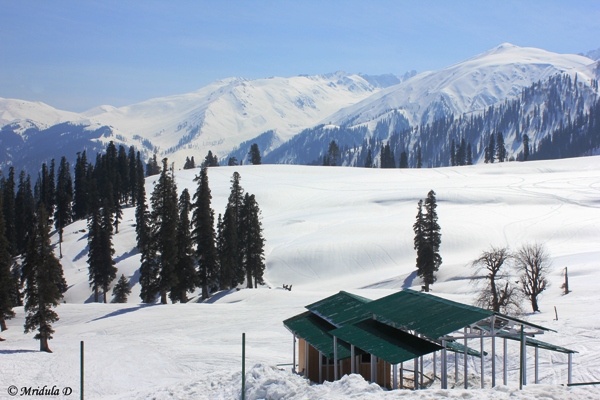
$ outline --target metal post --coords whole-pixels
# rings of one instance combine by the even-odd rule
[[[424,384],[424,363],[423,356],[421,356],[420,359],[420,370],[419,368],[420,374],[420,388],[423,388]]]
[[[83,400],[84,398],[84,341],[81,341],[80,344],[80,399]]]
[[[292,372],[295,373],[296,373],[296,337],[294,333],[293,338],[293,355]]]
[[[356,364],[355,355],[355,349],[354,345],[351,345],[351,356],[350,360],[351,366],[351,373],[354,374],[355,372],[355,362]]]
[[[507,367],[507,342],[508,342],[507,338],[504,338],[503,341],[503,385],[507,386],[507,378],[508,374]]]
[[[377,357],[371,354],[371,382],[373,383],[377,383],[377,365],[378,361]]]
[[[403,389],[403,361],[400,365],[400,388]]]
[[[538,356],[539,350],[538,346],[537,348],[536,346],[534,351],[535,357],[535,362],[534,360],[535,372],[534,383],[537,384],[539,383],[538,367],[538,363],[539,359],[538,360],[539,354]]]
[[[524,356],[524,345],[523,347],[524,339],[524,328],[522,324],[521,328],[520,337],[520,376],[519,389],[522,390],[524,381],[523,376],[524,378],[524,364],[523,360]]]
[[[399,365],[395,364],[393,366],[393,388],[394,390],[398,389],[398,366]]]
[[[337,342],[337,337],[334,336],[333,338],[334,354],[334,381],[338,379],[338,361]]]
[[[454,359],[455,375],[455,386],[457,385],[458,381],[458,353],[456,350],[454,353],[455,356]]]
[[[468,387],[467,365],[467,329],[465,326],[464,331],[464,356],[463,354],[464,360],[464,388],[467,389]]]
[[[245,333],[242,333],[242,379],[241,400],[245,400]]]
[[[491,321],[492,321],[491,328],[491,351],[492,363],[491,367],[492,375],[492,387],[496,386],[495,380],[496,374],[496,366],[495,361],[496,357],[495,350],[495,339],[496,335],[495,324],[495,316],[492,316]]]
[[[319,383],[323,383],[322,370],[323,372],[323,355],[321,351],[319,351]]]
[[[572,353],[568,353],[568,384],[570,385],[572,382]]]
[[[524,336],[523,347],[523,385],[527,385],[527,345],[526,347],[527,338],[528,337]]]
[[[305,340],[304,339],[305,347],[305,377],[308,378],[309,376],[309,343]]]
[[[419,366],[418,368],[419,361],[417,356],[414,360],[414,390],[418,390],[419,389],[418,378],[418,374]]]
[[[481,335],[480,342],[480,346],[481,366],[480,371],[481,373],[481,388],[484,388],[484,343],[483,330],[480,330],[480,337]]]
[[[436,372],[436,352],[434,352],[432,358],[433,356],[433,379],[435,382]]]
[[[446,341],[444,340],[443,339],[442,343],[441,364],[441,388],[443,389],[447,389],[447,358]]]

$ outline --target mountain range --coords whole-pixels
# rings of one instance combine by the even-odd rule
[[[341,164],[361,166],[368,148],[374,152],[375,161],[384,142],[392,143],[396,154],[406,150],[414,164],[417,150],[421,152],[425,166],[449,165],[450,142],[465,140],[472,145],[474,162],[482,162],[486,139],[500,129],[504,132],[508,156],[517,159],[523,150],[522,135],[528,133],[533,150],[546,138],[577,115],[587,113],[598,101],[599,63],[593,59],[594,51],[584,55],[558,54],[535,48],[520,47],[506,43],[462,62],[434,71],[417,74],[413,71],[400,77],[389,74],[377,76],[340,72],[316,76],[276,77],[252,80],[241,78],[223,79],[191,93],[152,99],[125,107],[99,106],[81,113],[58,110],[42,103],[0,98],[0,168],[10,165],[35,172],[40,164],[64,155],[73,160],[77,152],[86,149],[88,154],[102,150],[109,141],[139,149],[146,160],[155,152],[160,158],[167,157],[180,169],[187,156],[200,161],[210,149],[225,164],[230,156],[244,162],[251,143],[258,143],[265,163],[317,164],[327,151],[328,142],[335,139],[342,151]],[[511,116],[509,124],[500,117],[507,113],[507,106]],[[554,95],[559,97],[558,103],[549,101]],[[595,152],[594,148],[587,148],[586,155]],[[519,100],[518,106],[509,102]]]

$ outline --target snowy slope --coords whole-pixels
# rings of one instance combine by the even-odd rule
[[[477,289],[468,282],[472,272],[467,264],[490,245],[513,247],[536,241],[547,244],[553,263],[549,288],[540,299],[541,313],[523,317],[558,331],[543,335],[540,339],[580,351],[574,358],[574,382],[600,381],[600,317],[597,312],[600,248],[600,156],[547,162],[510,163],[437,169],[385,170],[290,166],[213,167],[208,173],[215,213],[222,213],[228,197],[231,174],[238,170],[244,190],[255,195],[262,211],[266,251],[268,287],[219,293],[206,303],[140,306],[137,283],[127,305],[81,304],[91,298],[87,279],[85,222],[78,222],[65,229],[63,268],[69,285],[65,304],[59,305],[55,337],[50,343],[54,354],[40,354],[32,334],[23,334],[24,313],[21,307],[2,336],[7,340],[0,345],[1,397],[9,386],[69,386],[79,393],[79,341],[86,341],[86,399],[228,399],[239,398],[242,331],[247,335],[248,398],[287,399],[405,398],[574,399],[600,399],[600,388],[567,388],[559,385],[566,382],[566,356],[540,351],[540,385],[529,384],[523,392],[518,391],[517,347],[510,345],[509,385],[486,390],[440,390],[438,385],[420,393],[386,392],[354,375],[332,384],[311,386],[303,379],[275,366],[292,362],[292,339],[281,321],[302,311],[305,305],[343,289],[374,299],[405,287],[419,288],[420,283],[414,274],[413,226],[417,201],[433,188],[437,193],[439,222],[442,228],[442,264],[432,293],[470,304]],[[133,209],[128,208],[114,241],[118,269],[135,283],[140,254],[136,254]],[[195,188],[194,170],[177,172],[178,189]],[[562,270],[569,267],[570,295],[561,295]],[[472,387],[479,383],[477,363],[470,363]],[[280,288],[282,284],[294,284],[291,293]],[[149,178],[146,185],[149,194],[154,184]],[[533,363],[529,352],[530,378]],[[555,321],[554,305],[560,318]],[[432,369],[428,358],[426,370]]]
[[[141,103],[116,109],[105,106],[83,113],[102,124],[114,127],[117,133],[129,138],[138,135],[150,141],[159,151],[161,155],[167,155],[180,166],[188,155],[204,156],[210,150],[221,157],[241,143],[272,129],[283,142],[306,127],[312,126],[339,109],[364,99],[379,89],[359,76],[339,72],[334,74],[285,78],[277,77],[265,79],[249,80],[241,78],[232,78],[216,82],[192,93],[148,100]]]
[[[32,102],[23,100],[0,98],[0,127],[12,123],[21,123],[25,125],[33,125],[41,128],[45,128],[60,123],[68,121],[78,122],[79,121],[85,122],[85,118],[76,113],[56,109],[42,102]]]
[[[590,80],[586,67],[595,62],[581,55],[558,54],[535,48],[524,48],[505,43],[470,59],[437,71],[424,72],[407,81],[384,90],[354,105],[339,111],[327,119],[338,125],[348,123],[356,125],[382,118],[395,111],[403,113],[412,126],[429,123],[440,117],[452,114],[456,116],[473,111],[481,111],[489,106],[508,98],[519,95],[523,88],[557,73],[581,74],[580,79]]]

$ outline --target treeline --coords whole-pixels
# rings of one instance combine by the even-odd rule
[[[212,196],[208,181],[207,167],[201,168],[200,175],[196,177],[197,187],[193,197],[186,188],[179,197],[172,168],[165,157],[162,161],[162,169],[150,198],[151,212],[147,207],[144,194],[140,193],[136,211],[136,223],[137,245],[141,253],[140,280],[141,290],[140,297],[144,303],[154,303],[159,296],[162,304],[167,304],[167,296],[174,302],[188,302],[188,294],[200,287],[202,300],[208,298],[211,292],[234,288],[245,281],[249,289],[264,283],[264,241],[259,207],[254,195],[246,194],[240,184],[240,175],[235,171],[231,180],[231,193],[223,216],[219,214],[215,232],[214,210],[210,207]]]

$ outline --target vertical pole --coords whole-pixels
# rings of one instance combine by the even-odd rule
[[[483,330],[480,330],[480,345],[481,365],[480,369],[481,375],[481,388],[484,388],[484,361],[484,343]]]
[[[242,333],[242,381],[241,400],[245,400],[245,333]]]
[[[355,355],[355,349],[354,345],[351,345],[351,356],[350,360],[351,366],[351,373],[354,374],[355,372],[355,362],[356,364]]]
[[[455,351],[454,353],[455,357],[454,358],[455,376],[455,386],[457,385],[458,381],[458,375],[459,371],[458,366],[458,351]]]
[[[304,339],[305,347],[305,367],[304,372],[305,370],[305,377],[308,378],[309,376],[309,343],[305,340]]]
[[[81,341],[80,344],[80,395],[80,399],[83,400],[84,398],[84,341]]]
[[[371,354],[371,382],[373,383],[377,383],[377,365],[378,361],[377,357]]]
[[[535,360],[534,362],[535,372],[534,383],[537,384],[539,383],[538,364],[539,358],[539,348],[537,347],[536,346],[534,352],[535,356]]]
[[[393,366],[393,388],[394,390],[398,389],[398,366],[399,365],[395,364]]]
[[[403,389],[403,361],[400,365],[400,389]]]
[[[433,356],[433,379],[435,382],[436,372],[436,352],[434,352],[432,358]]]
[[[524,328],[522,324],[521,328],[520,337],[520,376],[519,389],[522,390],[524,381],[524,360],[523,362],[524,356],[524,345],[523,347],[524,339]]]
[[[492,321],[491,326],[491,351],[492,363],[491,367],[492,375],[492,387],[496,386],[495,380],[496,376],[496,366],[495,362],[496,358],[495,349],[495,339],[496,335],[495,324],[495,316],[492,316],[491,321]]]
[[[334,381],[338,379],[338,361],[337,342],[337,337],[334,336],[333,338],[334,354]]]
[[[319,383],[323,383],[323,373],[322,375],[323,369],[323,355],[321,351],[319,351]]]
[[[331,359],[327,358],[326,367],[326,377],[327,381],[330,381],[330,374],[329,372],[330,360]]]
[[[528,337],[524,336],[523,347],[523,385],[527,385],[527,348],[526,346],[527,338]]]
[[[463,374],[464,372],[464,388],[467,389],[468,387],[467,365],[467,329],[465,326],[464,331],[464,355],[463,353],[464,361],[464,369]]]
[[[443,347],[441,355],[441,388],[443,389],[447,389],[447,357],[446,342],[444,339],[442,342],[442,347]]]
[[[292,372],[295,373],[296,371],[296,337],[294,333],[293,336],[293,355]]]
[[[414,390],[418,390],[419,389],[418,378],[419,366],[418,368],[419,362],[419,361],[417,356],[414,360]]]
[[[572,353],[568,353],[568,384],[570,385],[572,382]]]
[[[423,356],[421,356],[420,359],[420,369],[419,367],[420,375],[420,383],[419,387],[422,388],[423,388],[424,384],[424,363]]]
[[[508,375],[507,366],[507,340],[506,336],[503,340],[503,385],[507,386],[507,379]]]

